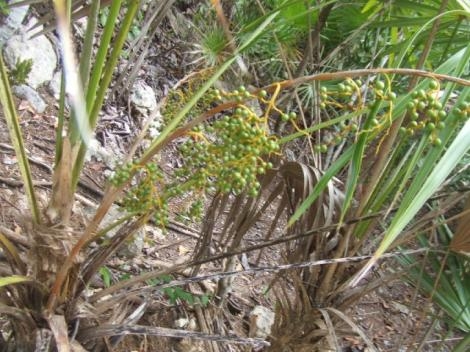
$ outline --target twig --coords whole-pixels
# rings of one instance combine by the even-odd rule
[[[367,260],[373,257],[372,255],[349,257],[333,259],[326,259],[322,260],[280,265],[268,267],[261,267],[235,271],[223,272],[207,275],[198,276],[179,280],[174,280],[167,284],[153,286],[152,290],[156,289],[160,290],[165,288],[184,285],[191,283],[208,280],[217,280],[223,278],[232,277],[240,275],[275,273],[287,270],[307,268],[317,266],[334,264],[358,262]],[[409,255],[421,253],[429,250],[429,248],[422,248],[411,250],[394,252],[383,254],[379,259],[394,257],[404,255]]]
[[[198,332],[175,329],[137,325],[117,325],[106,324],[99,326],[94,326],[83,330],[81,334],[81,338],[90,340],[106,336],[135,335],[146,335],[161,336],[177,338],[189,338],[236,344],[251,345],[258,347],[265,346],[270,346],[270,343],[260,338],[245,338],[234,336],[215,335]]]
[[[29,156],[27,157],[30,162],[39,166],[40,166],[49,172],[52,173],[52,168],[48,165],[43,162],[43,161],[38,159],[31,156]],[[4,143],[0,143],[0,147],[9,150],[14,151],[14,149],[11,145]]]
[[[174,280],[167,284],[136,288],[125,291],[122,295],[127,296],[132,293],[138,292],[140,294],[146,292],[159,291],[169,287],[180,286],[192,283],[208,280],[218,280],[223,278],[234,277],[240,275],[275,273],[288,270],[306,268],[316,266],[337,264],[349,262],[350,263],[363,261],[372,258],[372,255],[359,256],[313,261],[267,267],[252,268],[238,271],[222,272],[208,275],[198,276],[178,280]],[[176,265],[171,268],[156,270],[116,284],[108,288],[98,292],[88,298],[89,302],[94,302],[107,295],[113,294],[113,299],[117,299],[116,291],[126,287],[135,287],[135,283],[153,278],[165,274],[173,273],[185,267],[193,266],[202,262],[206,262],[210,259],[213,260],[212,257],[207,259],[189,263],[185,265]],[[383,254],[380,259],[393,257],[401,255],[410,255],[429,251],[429,248],[421,248],[416,250],[400,251]]]
[[[12,178],[8,178],[0,176],[0,182],[12,187],[20,187],[24,186],[24,182],[23,181]],[[52,182],[48,181],[33,181],[33,185],[36,186],[44,187],[48,187],[52,186]]]
[[[440,74],[423,70],[400,68],[372,68],[370,69],[362,69],[346,71],[342,71],[327,73],[320,73],[301,77],[291,80],[287,80],[269,85],[263,88],[265,90],[269,92],[274,91],[279,84],[282,90],[283,89],[296,86],[313,81],[324,81],[342,79],[371,75],[384,74],[390,75],[394,74],[398,75],[413,76],[428,78],[456,83],[465,86],[470,86],[470,80],[468,80],[444,74]]]

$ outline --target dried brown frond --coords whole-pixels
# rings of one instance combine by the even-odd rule
[[[451,241],[450,245],[450,249],[458,253],[462,253],[470,256],[470,196],[467,201],[464,209],[460,215],[460,219],[458,223],[457,229]]]

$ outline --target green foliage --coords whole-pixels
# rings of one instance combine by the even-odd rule
[[[10,72],[10,79],[12,84],[18,84],[16,85],[25,84],[29,74],[30,74],[32,67],[33,63],[32,59],[20,60],[18,59],[15,66]]]
[[[110,270],[110,269],[105,266],[104,266],[99,269],[99,273],[102,279],[105,286],[106,287],[110,287],[112,282],[112,274]]]
[[[445,254],[432,249],[432,246],[424,235],[420,235],[418,239],[421,247],[430,249],[422,263],[416,257],[410,256],[399,257],[399,261],[404,267],[408,281],[415,286],[425,295],[430,298],[445,312],[447,316],[446,320],[451,328],[455,327],[464,332],[470,332],[470,263],[467,257],[462,255],[450,253]],[[447,225],[440,225],[438,228],[438,238],[441,245],[448,246],[452,237],[452,233]],[[431,271],[427,267],[429,266],[433,269]]]
[[[168,287],[162,289],[162,291],[168,300],[171,305],[174,305],[180,301],[181,301],[191,306],[197,304],[205,307],[209,304],[211,297],[209,294],[194,295],[194,294],[178,286]],[[172,275],[163,275],[153,279],[147,280],[148,285],[156,286],[160,285],[169,284],[173,279]]]
[[[215,26],[205,31],[202,35],[203,36],[199,45],[201,49],[199,49],[205,64],[209,67],[217,66],[224,58],[228,43],[225,33],[219,26]]]
[[[7,15],[8,15],[10,10],[8,5],[6,1],[7,0],[0,0],[0,14]]]
[[[127,35],[127,42],[130,42],[135,39],[140,35],[141,31],[141,27],[144,17],[144,13],[141,8],[141,10],[137,12]],[[99,11],[98,20],[101,27],[105,27],[109,17],[110,11],[109,7],[104,7]],[[127,56],[123,52],[124,57]]]

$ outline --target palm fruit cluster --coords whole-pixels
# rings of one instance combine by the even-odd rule
[[[246,191],[249,196],[257,196],[260,186],[258,177],[274,166],[268,160],[270,155],[280,152],[278,137],[269,133],[268,114],[255,113],[248,100],[256,99],[265,104],[270,104],[270,109],[277,112],[283,120],[287,121],[296,117],[295,113],[284,113],[275,107],[273,100],[267,100],[268,94],[263,90],[255,97],[243,87],[231,92],[225,92],[215,89],[210,91],[206,100],[214,102],[229,101],[234,102],[234,107],[212,121],[201,124],[188,131],[178,149],[182,157],[183,165],[174,171],[174,177],[169,181],[164,178],[162,171],[155,163],[140,164],[136,163],[129,163],[122,165],[116,169],[110,181],[116,187],[130,184],[122,204],[128,212],[140,214],[152,212],[158,225],[165,226],[168,220],[168,203],[176,197],[190,201],[186,215],[196,219],[202,215],[204,204],[204,196],[207,191],[217,191],[238,194]]]
[[[184,166],[176,171],[176,176],[196,189],[206,189],[211,188],[226,193],[232,192],[236,195],[246,190],[250,196],[257,196],[260,185],[257,179],[259,175],[263,174],[273,166],[270,162],[265,161],[266,156],[278,152],[280,148],[276,136],[270,135],[266,117],[257,115],[250,106],[243,104],[243,101],[254,97],[243,87],[228,93],[216,90],[212,92],[214,99],[229,99],[238,102],[236,107],[213,122],[196,127],[191,130],[186,140],[179,149],[184,161]]]
[[[120,186],[129,181],[131,177],[135,181],[135,185],[128,189],[122,202],[125,209],[130,213],[143,214],[151,210],[156,224],[163,227],[167,225],[168,219],[168,188],[165,184],[162,170],[156,164],[152,162],[142,165],[135,163],[129,162],[117,168],[110,180],[111,184],[115,186]]]
[[[407,125],[401,127],[400,132],[407,135],[412,136],[420,132],[424,132],[429,134],[429,142],[437,146],[441,145],[442,142],[438,136],[439,131],[445,128],[446,124],[445,121],[447,114],[438,98],[439,84],[437,81],[431,81],[427,90],[421,89],[417,90],[412,93],[412,99],[407,105],[409,121]]]
[[[388,88],[382,80],[377,79],[374,83],[370,85],[368,91],[371,97],[366,97],[363,90],[364,84],[360,79],[354,80],[349,78],[344,81],[336,85],[336,87],[330,90],[326,86],[322,86],[320,90],[320,97],[321,101],[320,106],[323,109],[331,109],[351,112],[364,110],[366,100],[371,107],[378,101],[388,102],[382,110],[371,122],[372,128],[379,128],[389,120],[390,107],[392,103],[396,98],[396,94]],[[333,129],[325,133],[321,142],[315,145],[316,152],[326,152],[329,148],[339,144],[351,135],[356,133],[359,128],[358,122],[354,119],[340,121],[342,122],[332,127]]]
[[[400,132],[411,136],[421,132],[428,133],[429,142],[438,147],[443,143],[439,137],[439,132],[445,128],[447,123],[447,113],[438,98],[439,94],[439,83],[436,81],[431,81],[427,90],[420,89],[412,93],[413,100],[409,102],[407,106],[409,118],[409,122],[407,126],[401,128]],[[470,102],[464,102],[454,109],[457,116],[462,119],[468,118],[470,113]]]

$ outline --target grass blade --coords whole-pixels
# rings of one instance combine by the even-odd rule
[[[3,109],[11,140],[14,147],[23,181],[30,209],[31,209],[33,219],[35,223],[41,223],[40,214],[34,190],[31,171],[27,156],[26,151],[21,133],[21,130],[17,113],[12,95],[8,78],[2,56],[0,54],[0,101]]]
[[[351,160],[350,168],[345,187],[346,192],[339,222],[341,224],[352,201],[358,182],[361,171],[362,162],[364,155],[365,148],[372,126],[372,121],[376,116],[382,104],[381,100],[377,100],[370,111],[365,122],[363,130],[359,134],[357,141],[353,146],[354,150]]]
[[[19,283],[33,281],[29,278],[24,276],[16,275],[11,275],[13,276],[4,277],[0,278],[0,287],[6,286]]]
[[[0,247],[2,247],[8,258],[8,255],[12,259],[17,267],[21,272],[25,272],[26,269],[24,263],[23,263],[19,254],[14,245],[8,239],[4,234],[0,232]]]

